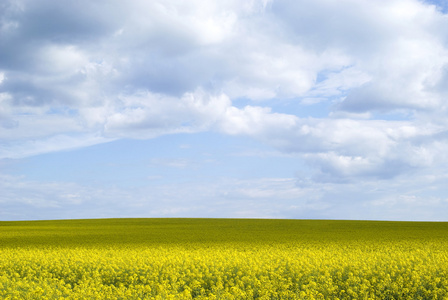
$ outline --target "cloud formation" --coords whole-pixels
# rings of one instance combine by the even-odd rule
[[[255,0],[247,2],[235,1],[150,1],[86,1],[66,2],[19,0],[6,0],[0,6],[0,159],[17,158],[92,145],[125,138],[148,139],[169,134],[213,131],[228,135],[247,136],[306,162],[312,173],[307,179],[315,183],[347,184],[422,175],[432,168],[447,166],[448,124],[446,120],[448,92],[448,16],[444,4],[411,0],[373,1],[362,0],[326,1]],[[305,110],[323,104],[328,111],[327,117],[299,117],[297,111]]]

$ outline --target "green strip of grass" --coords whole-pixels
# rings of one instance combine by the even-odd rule
[[[80,247],[89,246],[100,247],[123,246],[154,246],[172,244],[184,245],[189,244],[252,243],[319,243],[323,241],[372,241],[433,240],[448,240],[448,222],[407,222],[319,220],[288,220],[254,219],[150,219],[108,219],[74,220],[29,221],[0,222],[0,248],[31,247]]]

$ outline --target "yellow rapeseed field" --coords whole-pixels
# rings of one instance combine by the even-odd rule
[[[50,221],[32,222],[0,222],[0,299],[448,299],[448,225],[443,223],[271,220],[177,219],[110,219],[106,220]]]

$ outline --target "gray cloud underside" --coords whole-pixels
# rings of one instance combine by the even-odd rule
[[[232,135],[248,135],[287,153],[295,153],[307,161],[315,172],[311,179],[317,182],[350,182],[356,179],[385,179],[446,165],[447,142],[446,101],[448,94],[448,18],[439,7],[412,0],[380,1],[255,1],[215,1],[205,4],[196,0],[183,3],[175,1],[80,1],[72,2],[11,0],[2,2],[0,12],[0,158],[15,158],[95,144],[121,138],[151,138],[165,134],[213,130]],[[275,105],[279,100],[303,108],[318,102],[327,102],[333,109],[327,118],[300,118],[293,114],[275,112]],[[386,116],[392,112],[405,116],[400,120],[390,120]],[[248,99],[251,103],[243,108],[235,104],[238,99]]]

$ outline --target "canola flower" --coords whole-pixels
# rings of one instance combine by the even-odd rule
[[[237,220],[148,220],[136,221],[82,221],[83,226],[73,226],[66,220],[66,227],[53,223],[29,223],[25,226],[12,222],[4,226],[0,221],[0,299],[448,299],[448,251],[447,226],[443,223],[408,223],[299,221]]]

